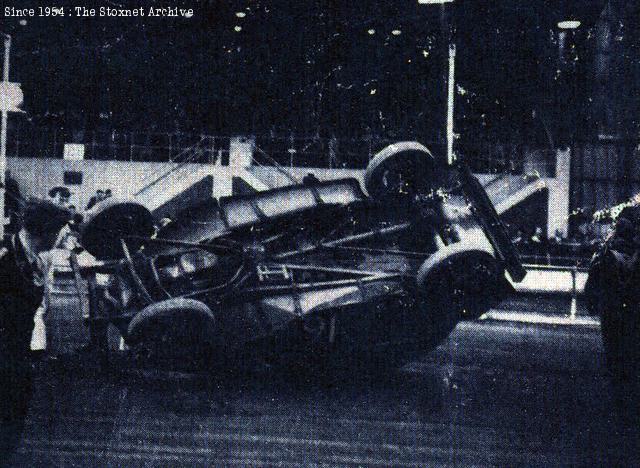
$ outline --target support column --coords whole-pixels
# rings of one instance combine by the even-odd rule
[[[556,149],[556,165],[555,178],[547,178],[546,180],[549,193],[548,206],[548,214],[547,235],[549,238],[553,236],[556,230],[559,230],[563,236],[568,236],[568,227],[570,204],[570,196],[569,192],[570,182],[571,156],[571,148]]]

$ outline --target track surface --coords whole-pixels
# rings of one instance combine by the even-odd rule
[[[37,387],[22,445],[14,463],[18,466],[247,466],[638,466],[635,449],[637,437],[614,409],[604,366],[599,329],[540,326],[493,322],[461,323],[449,339],[432,354],[399,370],[370,375],[344,371],[329,377],[275,369],[260,369],[236,375],[214,375],[192,378],[165,375],[100,373],[87,367],[82,360],[74,365],[41,364],[37,372]]]

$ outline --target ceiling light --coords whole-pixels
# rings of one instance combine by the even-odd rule
[[[581,22],[577,20],[564,20],[557,23],[558,28],[563,29],[577,29],[581,24]]]

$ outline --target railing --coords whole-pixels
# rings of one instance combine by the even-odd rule
[[[231,140],[230,136],[170,132],[164,133],[155,131],[143,132],[115,131],[74,132],[54,127],[38,127],[13,119],[8,132],[7,155],[11,157],[39,157],[62,158],[65,143],[83,144],[85,149],[84,158],[94,160],[173,162],[187,149],[191,148],[204,138],[207,142],[198,146],[193,162],[210,164],[217,160],[227,160]],[[270,160],[261,160],[261,153],[254,156],[263,165],[274,165],[274,161],[281,167],[306,167],[363,169],[375,154],[389,144],[398,140],[372,135],[360,138],[330,138],[315,136],[301,136],[255,135],[256,146],[269,156]],[[555,159],[544,150],[496,141],[480,139],[476,141],[461,141],[456,151],[464,156],[475,172],[522,174],[524,170],[540,169],[541,175],[551,175]],[[441,154],[442,142],[421,138],[416,138],[433,150],[434,154]],[[524,167],[533,154],[536,161],[532,167]]]
[[[570,320],[575,320],[577,316],[577,304],[578,294],[577,279],[578,273],[586,273],[590,270],[585,267],[575,264],[572,266],[557,266],[549,265],[525,264],[524,267],[529,271],[536,271],[563,272],[568,272],[571,274],[572,284],[570,294],[571,301],[570,304],[569,316]]]
[[[518,174],[534,174],[553,177],[555,173],[555,153],[548,148],[544,148],[519,143],[505,142],[489,139],[462,139],[457,146],[456,151],[464,156],[471,166],[474,172],[501,174],[505,173]]]
[[[267,166],[268,164],[263,164],[261,160],[264,159],[271,164],[268,165],[270,167],[274,167],[279,172],[285,176],[288,180],[294,184],[300,183],[300,181],[292,174],[279,164],[277,160],[273,158],[260,148],[256,146],[255,149],[257,153],[262,157],[260,158],[254,157],[252,161],[254,165],[261,167]]]
[[[541,253],[542,254],[524,255],[520,255],[521,262],[532,265],[556,268],[563,268],[576,266],[581,267],[587,267],[591,258],[590,256],[560,256]]]
[[[587,267],[593,255],[598,249],[600,244],[595,242],[588,242],[590,243],[563,240],[565,241],[559,242],[547,241],[547,244],[538,244],[530,242],[513,242],[519,252],[521,260],[525,263],[550,266],[563,267],[570,267],[576,265],[580,267]]]
[[[165,162],[173,162],[186,149],[193,147],[201,139],[206,139],[207,144],[200,147],[195,162],[202,163],[210,163],[228,154],[230,137],[213,136],[180,132],[137,132],[117,131],[69,132],[59,128],[43,128],[25,125],[18,122],[10,126],[7,137],[7,155],[11,157],[37,157],[62,158],[65,143],[76,143],[83,144],[85,149],[84,159],[103,160]]]
[[[191,147],[184,149],[172,162],[176,163],[176,165],[167,170],[161,169],[152,173],[143,179],[143,187],[133,195],[138,196],[187,165],[196,161],[199,155],[199,151],[202,147],[206,147],[209,143],[209,139],[206,137],[201,137],[200,140]],[[215,159],[211,163],[215,163]]]

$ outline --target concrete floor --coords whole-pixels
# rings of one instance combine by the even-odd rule
[[[606,375],[599,331],[592,327],[556,327],[485,321],[460,324],[448,340],[433,353],[401,369],[372,375],[344,372],[328,376],[274,369],[261,369],[236,375],[178,376],[132,373],[100,373],[80,360],[73,364],[41,363],[37,373],[37,387],[23,441],[15,461],[15,466],[98,466],[102,467],[195,466],[634,466],[640,462],[636,456],[637,434],[616,415]]]

